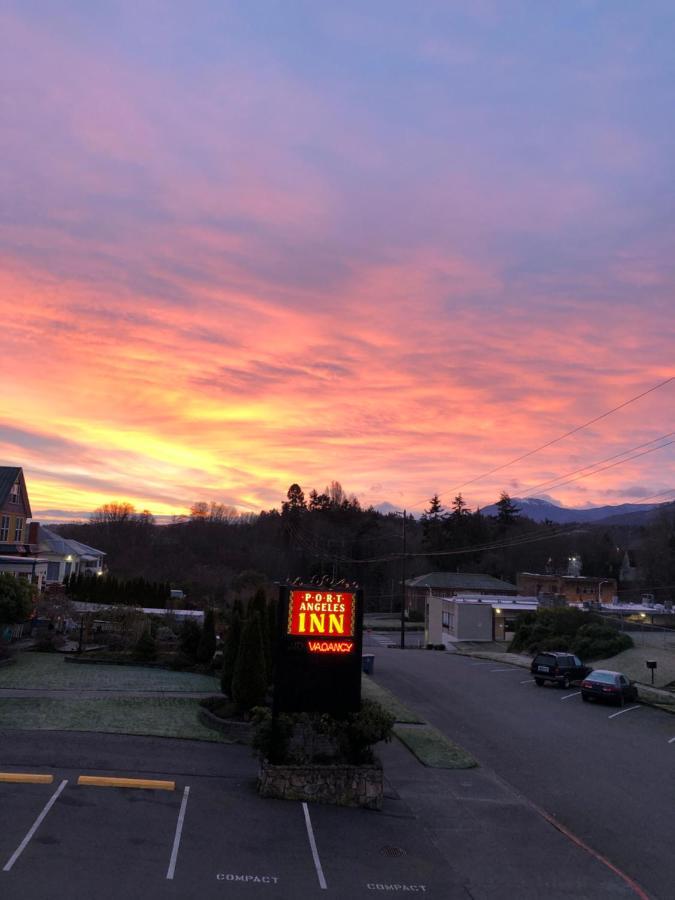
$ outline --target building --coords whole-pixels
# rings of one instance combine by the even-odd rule
[[[47,560],[46,582],[50,584],[61,583],[73,574],[99,576],[104,573],[106,552],[94,548],[75,540],[65,538],[50,529],[39,525],[36,535],[39,547],[40,558]]]
[[[510,595],[478,597],[474,595],[456,595],[452,597],[429,596],[425,605],[425,643],[434,645],[449,644],[464,641],[476,642],[507,641],[513,636],[517,619],[524,613],[536,611],[539,605],[536,597],[514,597]]]
[[[470,595],[478,597],[489,596],[515,596],[518,592],[517,586],[488,575],[473,573],[434,572],[411,579],[406,581],[406,609],[410,612],[414,612],[420,615],[424,615],[428,597],[442,597],[447,598],[459,595]]]
[[[559,596],[564,598],[567,603],[575,604],[592,603],[611,603],[617,597],[617,581],[613,578],[604,578],[575,575],[564,575],[529,573],[525,572],[517,574],[517,591],[520,596],[534,596],[540,598],[544,596]]]
[[[23,471],[20,467],[0,466],[0,572],[28,580],[40,590],[44,587],[47,573],[47,562],[38,555],[38,549],[36,541],[37,523],[30,523],[31,509]]]

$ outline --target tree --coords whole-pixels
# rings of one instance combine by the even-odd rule
[[[180,634],[180,649],[190,660],[195,660],[201,639],[202,630],[198,624],[192,619],[188,619],[183,624]]]
[[[429,508],[423,512],[421,517],[424,543],[432,552],[441,550],[444,542],[443,537],[443,527],[445,520],[445,512],[441,503],[438,495],[434,494],[430,501]]]
[[[23,579],[19,579],[7,573],[0,573],[0,624],[16,624],[26,621],[31,615],[33,599],[33,590],[30,584]]]
[[[454,498],[452,505],[452,517],[456,519],[460,519],[469,514],[469,510],[467,505],[463,498],[461,493]]]
[[[100,525],[115,524],[129,522],[135,517],[135,507],[131,504],[127,502],[113,502],[103,505],[95,510],[91,515],[90,520],[92,524]]]
[[[205,664],[210,663],[213,658],[216,648],[216,639],[214,613],[211,608],[205,612],[204,622],[200,639],[196,652],[196,658],[198,662]]]
[[[232,683],[239,649],[242,629],[240,611],[236,606],[232,612],[230,623],[225,639],[221,677],[221,691],[230,698],[232,695]]]
[[[242,631],[239,649],[232,682],[232,697],[239,711],[246,712],[264,702],[267,688],[263,645],[259,615],[256,611],[246,619]]]
[[[293,483],[289,488],[287,492],[287,501],[282,503],[282,515],[296,514],[306,509],[306,503],[303,491],[297,483]]]
[[[520,510],[511,499],[507,492],[501,491],[500,498],[496,505],[498,512],[497,520],[500,525],[504,527],[511,525],[518,520]]]

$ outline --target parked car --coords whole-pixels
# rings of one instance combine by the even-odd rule
[[[638,691],[636,685],[624,674],[614,671],[597,669],[592,671],[581,683],[581,692],[582,700],[587,702],[592,699],[605,700],[622,705],[627,701],[636,701],[638,697]]]
[[[580,659],[576,656],[567,652],[547,651],[536,654],[531,665],[531,673],[537,685],[542,686],[546,681],[554,682],[562,688],[568,688],[572,682],[581,680],[592,671],[590,667],[583,665]]]

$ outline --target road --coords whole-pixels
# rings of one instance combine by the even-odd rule
[[[583,703],[574,689],[563,691],[553,686],[535,687],[526,669],[476,659],[449,652],[391,649],[371,638],[369,649],[376,653],[375,680],[387,688],[535,804],[569,828],[577,836],[628,874],[654,897],[670,900],[675,896],[675,855],[672,844],[675,821],[675,716],[646,706],[619,708]]]

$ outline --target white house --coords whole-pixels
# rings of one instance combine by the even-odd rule
[[[40,526],[37,538],[40,558],[47,560],[47,569],[46,580],[48,584],[61,583],[72,574],[97,575],[103,575],[106,552],[91,547],[75,540],[65,538],[48,528]]]

